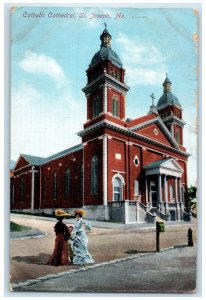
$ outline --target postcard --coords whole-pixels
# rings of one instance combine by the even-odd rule
[[[197,230],[197,135],[198,70],[199,7],[175,7],[107,6],[48,6],[23,5],[12,7],[10,11],[11,25],[11,87],[10,186],[10,292],[109,293],[155,293],[190,294],[196,292]]]

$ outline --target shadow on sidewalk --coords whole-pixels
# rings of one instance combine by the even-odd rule
[[[12,258],[12,259],[17,261],[20,262],[24,262],[29,264],[46,265],[46,264],[49,259],[51,255],[50,254],[40,253],[36,256],[23,256],[25,257],[17,256]]]

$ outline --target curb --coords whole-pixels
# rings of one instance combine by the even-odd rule
[[[143,257],[143,256],[147,256],[157,254],[163,252],[177,249],[177,246],[172,246],[174,247],[170,247],[160,250],[160,252],[155,252],[138,254],[131,256],[130,256],[123,258],[113,260],[96,264],[78,269],[77,270],[75,269],[54,274],[50,274],[34,279],[32,279],[16,283],[13,283],[10,285],[12,289],[31,285],[51,279],[58,278],[63,276],[81,272],[84,272],[89,270],[94,269],[108,265],[110,265],[125,261]],[[178,248],[182,248],[187,246],[186,242],[185,244],[179,245]]]
[[[15,238],[10,238],[10,240],[24,240],[33,239],[37,239],[42,238],[47,236],[48,234],[46,231],[44,234],[27,236],[23,237]]]
[[[113,229],[125,230],[136,229],[139,231],[155,230],[156,226],[155,223],[145,223],[147,222],[139,223],[134,223],[128,224],[102,221],[92,220],[84,218],[91,223],[92,227],[98,228]],[[11,211],[10,215],[16,217],[30,218],[32,219],[56,222],[56,218],[54,217],[48,217],[29,215],[12,213]],[[167,223],[167,227],[177,227],[187,225],[193,225],[193,222],[180,221],[176,221],[175,223],[171,222]],[[71,219],[71,222],[69,222],[70,218],[64,223],[73,223],[73,219]]]

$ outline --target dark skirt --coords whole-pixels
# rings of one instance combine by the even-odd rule
[[[55,246],[53,252],[53,253],[47,263],[48,265],[59,266],[61,265],[62,266],[68,265],[70,261],[69,262],[68,253],[68,243],[64,238],[64,234],[58,234],[55,239]]]

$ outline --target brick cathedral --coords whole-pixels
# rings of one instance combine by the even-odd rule
[[[11,182],[11,211],[34,211],[51,213],[57,208],[63,208],[69,211],[75,208],[83,207],[87,212],[87,217],[91,219],[104,220],[111,220],[120,222],[131,223],[153,221],[156,214],[167,221],[183,220],[187,212],[187,203],[185,195],[187,188],[187,162],[189,155],[183,145],[183,131],[185,123],[182,118],[182,108],[180,102],[173,94],[171,90],[171,82],[167,75],[163,84],[163,93],[156,105],[152,104],[147,114],[139,118],[131,120],[125,118],[125,102],[127,93],[129,89],[125,82],[125,70],[119,57],[111,48],[111,36],[106,26],[100,37],[101,42],[100,49],[93,57],[87,71],[87,84],[82,90],[85,94],[87,105],[87,119],[82,130],[78,134],[82,139],[82,143],[46,158],[38,157],[25,154],[20,155],[12,171]]]

